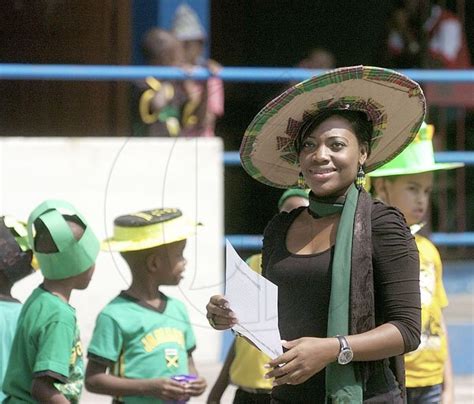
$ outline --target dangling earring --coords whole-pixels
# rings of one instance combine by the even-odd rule
[[[301,172],[300,171],[297,183],[298,188],[302,189],[306,189],[306,185],[305,180]]]
[[[355,184],[356,186],[359,190],[364,187],[366,181],[365,174],[362,164],[361,166],[360,164],[359,169],[356,178]]]

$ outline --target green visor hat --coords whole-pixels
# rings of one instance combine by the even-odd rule
[[[376,170],[367,174],[370,177],[380,177],[415,174],[434,171],[452,169],[464,166],[464,163],[436,163],[434,157],[434,151],[432,141],[434,130],[434,126],[423,123],[414,140],[395,158]]]
[[[0,270],[11,284],[13,284],[34,272],[34,269],[37,269],[37,263],[34,257],[28,241],[26,225],[10,216],[0,217]]]
[[[27,226],[29,242],[37,259],[45,279],[56,280],[64,279],[81,274],[93,266],[99,253],[100,243],[91,228],[87,223],[85,219],[72,205],[67,202],[58,200],[48,200],[39,205],[30,215]],[[35,245],[38,222],[39,220],[49,232],[56,248],[56,251],[50,253],[38,252]],[[69,215],[75,222],[79,221],[84,230],[82,236],[77,241],[72,231],[66,220]]]

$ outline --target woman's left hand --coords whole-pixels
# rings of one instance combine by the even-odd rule
[[[285,341],[282,345],[289,350],[277,358],[269,362],[268,366],[275,368],[264,376],[267,378],[275,378],[274,385],[291,384],[300,384],[304,382],[312,376],[322,370],[330,363],[336,360],[339,350],[339,343],[337,338],[318,338],[304,337],[291,341]]]

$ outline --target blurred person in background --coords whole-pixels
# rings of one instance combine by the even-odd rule
[[[183,110],[183,119],[185,136],[199,136],[210,137],[215,135],[215,127],[217,118],[223,115],[224,111],[224,86],[222,80],[215,76],[211,76],[205,81],[188,80],[184,82],[185,89],[189,102]],[[191,68],[200,66],[208,69],[212,75],[218,74],[221,69],[221,65],[215,61],[204,57],[207,35],[196,13],[191,7],[186,4],[182,4],[177,9],[174,18],[172,31],[175,36],[182,44],[184,51],[184,60],[186,65]]]
[[[135,83],[133,100],[136,118],[133,132],[135,136],[145,136],[172,137],[180,135],[182,130],[182,112],[188,100],[182,81],[165,81],[149,76],[145,80]],[[154,66],[163,66],[182,67],[184,63],[184,50],[181,43],[169,32],[158,28],[151,28],[144,36],[142,43],[142,51],[148,64]]]
[[[390,67],[403,68],[421,67],[426,68],[461,69],[469,68],[471,64],[465,30],[462,22],[456,14],[442,6],[443,2],[435,0],[425,2],[417,0],[401,0],[396,2],[396,6],[390,17],[388,26],[389,30],[386,42],[385,64]]]

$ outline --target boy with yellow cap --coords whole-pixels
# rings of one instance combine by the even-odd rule
[[[34,263],[33,254],[28,242],[26,225],[8,216],[0,217],[0,403],[5,397],[2,391],[2,386],[7,366],[12,343],[15,333],[18,317],[20,313],[22,305],[18,300],[12,297],[11,290],[15,283],[33,272]]]
[[[183,303],[162,293],[159,288],[164,285],[179,285],[186,263],[183,253],[187,238],[195,233],[196,224],[184,217],[179,209],[156,209],[120,216],[114,220],[114,236],[104,242],[104,249],[119,252],[130,268],[132,275],[132,283],[127,291],[123,291],[102,310],[97,319],[91,342],[88,349],[88,364],[86,372],[86,388],[93,393],[111,395],[116,403],[163,403],[167,400],[187,400],[191,397],[201,395],[207,386],[205,380],[197,375],[192,353],[196,346],[195,339],[186,308]]]
[[[75,311],[68,303],[72,290],[87,288],[95,268],[95,263],[99,250],[99,242],[83,216],[68,202],[50,200],[39,205],[30,215],[28,222],[28,238],[44,277],[44,281],[31,295],[25,303],[20,314],[3,387],[4,392],[7,396],[4,403],[78,403],[83,383],[83,370],[82,351]]]
[[[369,174],[375,196],[384,202],[397,208],[402,212],[415,237],[420,256],[420,286],[422,309],[422,326],[421,343],[417,350],[405,355],[407,397],[408,403],[431,403],[438,402],[449,403],[453,402],[453,378],[447,340],[447,333],[442,311],[448,303],[442,280],[442,265],[439,253],[431,241],[417,233],[423,225],[423,220],[428,209],[433,183],[433,172],[461,167],[463,163],[435,163],[432,142],[434,129],[432,125],[423,124],[413,142],[397,157],[385,165]]]

